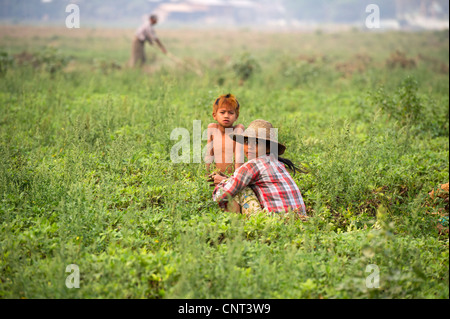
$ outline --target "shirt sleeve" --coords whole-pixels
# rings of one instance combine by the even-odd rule
[[[229,197],[233,197],[237,195],[243,189],[256,181],[259,175],[259,171],[257,167],[256,163],[248,162],[237,170],[232,177],[217,185],[214,191],[213,195],[213,199],[218,203],[221,208],[226,208]]]

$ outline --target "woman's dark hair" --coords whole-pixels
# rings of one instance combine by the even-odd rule
[[[296,172],[302,173],[303,174],[307,174],[308,172],[306,168],[305,168],[302,164],[300,168],[295,165],[291,160],[278,156],[278,161],[280,161],[282,163],[288,168],[293,171],[293,175],[295,176]],[[266,141],[266,149],[269,154],[270,151],[270,145],[272,144],[270,141]],[[248,138],[244,138],[244,141],[248,140]],[[258,144],[258,139],[256,139],[256,144]]]
[[[307,171],[305,167],[302,167],[300,168],[296,166],[295,165],[291,160],[285,158],[279,157],[278,156],[278,160],[284,164],[285,164],[286,167],[292,170],[294,175],[298,170],[298,172],[303,174],[307,174]]]

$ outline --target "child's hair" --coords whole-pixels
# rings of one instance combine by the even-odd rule
[[[226,94],[228,95],[222,95],[218,98],[215,101],[213,107],[213,112],[216,113],[218,109],[225,105],[226,106],[233,108],[235,111],[237,116],[239,116],[239,112],[240,106],[238,101],[235,96],[231,94]]]

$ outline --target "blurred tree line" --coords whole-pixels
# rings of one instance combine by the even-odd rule
[[[402,18],[407,14],[420,14],[424,16],[448,19],[449,5],[449,0],[355,0],[284,0],[284,2],[289,18],[301,20],[313,20],[319,22],[344,22],[361,21],[361,18],[368,16],[365,10],[369,4],[377,4],[380,8],[380,15],[382,19],[397,19]]]
[[[69,14],[65,12],[66,6],[71,3],[79,4],[81,17],[90,20],[108,20],[112,21],[116,19],[130,18],[134,19],[137,17],[139,18],[148,13],[156,7],[157,3],[153,3],[146,0],[111,0],[107,1],[103,0],[54,0],[50,1],[34,0],[0,0],[0,19],[37,20],[47,19],[51,21],[64,19]]]
[[[350,22],[359,21],[367,15],[365,9],[368,4],[374,3],[379,6],[382,19],[389,19],[398,18],[406,13],[414,11],[426,16],[435,16],[441,18],[448,18],[449,0],[327,0],[272,0],[271,3],[277,3],[285,7],[285,18],[305,21],[326,22]],[[0,19],[16,20],[21,22],[25,20],[38,21],[46,20],[51,21],[64,19],[67,15],[65,9],[68,4],[75,3],[79,5],[83,19],[94,21],[109,21],[140,18],[154,9],[159,5],[170,0],[153,1],[143,0],[22,0],[0,0]],[[252,0],[259,3],[267,3],[267,0]],[[436,12],[436,8],[441,8],[441,12]]]

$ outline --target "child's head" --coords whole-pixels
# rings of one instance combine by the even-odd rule
[[[235,96],[231,94],[222,95],[215,100],[213,107],[213,117],[221,126],[228,127],[232,126],[239,116],[240,105]]]
[[[237,117],[239,116],[239,111],[240,107],[239,103],[234,95],[230,94],[226,94],[228,95],[222,95],[218,98],[215,101],[213,107],[213,113],[217,113],[217,111],[221,108],[231,109],[232,110],[236,113]]]

